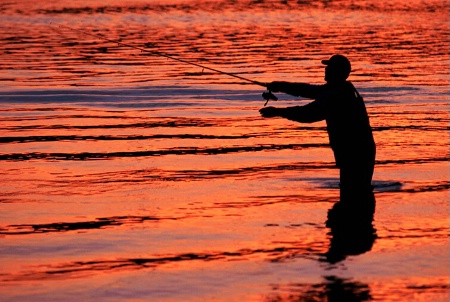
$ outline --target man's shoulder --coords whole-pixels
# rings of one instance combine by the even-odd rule
[[[328,82],[322,85],[316,85],[318,86],[322,86],[329,89],[352,89],[353,91],[354,87],[353,84],[349,81],[342,81],[344,82],[332,83],[328,83]]]
[[[326,83],[328,84],[323,85],[323,89],[327,94],[334,95],[339,95],[343,96],[354,95],[355,88],[354,87],[352,83],[348,81],[346,81],[346,82],[334,84]]]

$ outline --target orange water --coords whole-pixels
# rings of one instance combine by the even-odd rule
[[[274,1],[57,1],[9,2],[0,4],[0,82],[0,172],[2,179],[0,194],[0,301],[448,301],[449,276],[449,165],[448,111],[449,59],[448,1]],[[347,55],[353,63],[350,79],[365,98],[377,146],[377,164],[373,181],[377,203],[372,234],[361,238],[350,232],[346,237],[349,246],[370,242],[365,251],[344,253],[339,262],[330,262],[326,256],[337,240],[326,225],[327,212],[339,198],[338,178],[324,123],[299,124],[280,119],[260,119],[262,86],[99,39],[76,30],[102,35],[131,45],[157,51],[259,82],[277,80],[322,83],[324,70],[319,61],[337,52]],[[308,103],[279,93],[280,101],[273,106],[288,106]]]

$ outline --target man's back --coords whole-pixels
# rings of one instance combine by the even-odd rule
[[[327,84],[323,85],[322,91],[315,101],[322,107],[325,112],[325,118],[327,125],[327,130],[329,135],[330,145],[335,154],[336,162],[338,166],[349,161],[374,159],[375,153],[375,145],[367,112],[362,98],[356,97],[354,86],[349,82],[345,82],[340,85]]]

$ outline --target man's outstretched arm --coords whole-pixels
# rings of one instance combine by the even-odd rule
[[[271,107],[265,107],[259,110],[261,116],[268,118],[275,117],[282,117],[290,120],[299,122],[304,123],[310,123],[320,121],[325,119],[326,115],[325,110],[321,107],[319,102],[315,101],[304,106],[298,106],[281,108]]]
[[[303,83],[295,83],[276,81],[271,83],[267,84],[267,90],[274,92],[282,92],[291,95],[299,97],[303,97],[307,98],[314,99],[318,98],[322,89],[322,85],[314,85]]]

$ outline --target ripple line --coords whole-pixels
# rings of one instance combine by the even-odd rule
[[[309,242],[294,242],[289,245],[280,246],[269,248],[262,248],[250,249],[244,248],[234,251],[220,251],[204,253],[184,253],[169,255],[156,255],[152,257],[132,258],[115,259],[83,261],[78,261],[57,265],[50,265],[45,269],[37,270],[2,276],[3,281],[51,280],[65,278],[72,278],[77,275],[87,273],[91,274],[95,272],[106,271],[114,271],[126,269],[137,269],[156,268],[163,265],[178,262],[205,261],[232,261],[247,260],[252,257],[264,257],[265,261],[276,262],[285,261],[286,259],[299,258],[311,259],[317,261],[326,249],[326,244],[322,243],[318,244]]]
[[[210,127],[216,125],[217,123],[205,121],[197,120],[181,119],[176,120],[165,121],[151,122],[147,122],[127,124],[119,124],[97,125],[39,125],[17,126],[13,126],[5,129],[12,130],[64,130],[68,130],[73,129],[77,130],[98,129],[111,129],[146,128],[169,127]]]
[[[92,221],[72,222],[64,222],[41,224],[29,224],[11,225],[1,228],[0,229],[0,235],[20,235],[37,234],[55,232],[64,232],[80,230],[95,229],[100,229],[109,226],[119,226],[124,224],[137,223],[142,223],[148,221],[175,220],[181,219],[182,218],[169,217],[161,218],[163,217],[143,216],[112,216],[114,217],[98,218]]]
[[[69,141],[78,141],[89,140],[104,141],[127,140],[138,140],[161,139],[244,139],[249,138],[255,136],[249,135],[214,135],[192,134],[159,134],[157,135],[146,135],[148,136],[141,135],[119,136],[99,135],[101,136],[85,136],[71,135],[49,136],[25,136],[21,137],[17,136],[9,137],[0,137],[0,143],[18,143],[41,142]]]
[[[138,157],[146,157],[170,155],[213,155],[233,153],[244,152],[253,152],[274,150],[278,150],[293,149],[291,150],[310,148],[320,148],[327,147],[329,144],[288,144],[282,145],[271,144],[267,145],[244,146],[230,147],[206,148],[182,148],[166,150],[143,151],[125,152],[95,153],[90,152],[78,153],[42,153],[38,152],[28,153],[24,153],[0,154],[0,160],[9,160],[20,161],[37,159],[54,160],[98,160],[115,158]]]

